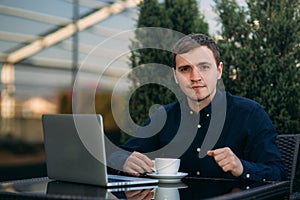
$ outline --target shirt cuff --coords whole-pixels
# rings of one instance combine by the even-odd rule
[[[123,170],[123,166],[126,160],[130,154],[123,152],[117,152],[113,153],[113,154],[109,156],[108,160],[107,160],[109,167],[117,171],[122,172]]]
[[[259,173],[258,173],[255,166],[254,167],[253,163],[248,162],[244,160],[241,160],[241,162],[243,166],[243,172],[241,176],[239,177],[242,179],[246,180],[263,181],[263,182],[267,180],[261,176],[263,175]]]

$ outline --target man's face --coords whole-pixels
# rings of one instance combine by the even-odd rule
[[[200,46],[186,53],[182,54],[178,54],[176,57],[176,68],[174,71],[174,76],[176,83],[178,83],[181,89],[188,98],[188,102],[195,101],[200,102],[204,101],[206,102],[210,102],[214,96],[216,91],[217,80],[221,78],[223,66],[221,62],[217,67],[216,65],[216,61],[211,50],[205,46]]]

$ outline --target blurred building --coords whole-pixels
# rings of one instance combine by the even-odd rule
[[[74,110],[87,113],[96,112],[104,115],[105,131],[111,134],[115,141],[119,135],[112,135],[119,131],[111,111],[111,93],[114,93],[120,103],[115,106],[120,114],[123,108],[124,95],[128,88],[129,82],[124,79],[120,83],[120,77],[124,77],[130,69],[129,64],[129,45],[133,37],[138,15],[136,6],[141,0],[126,0],[122,1],[112,0],[49,0],[40,1],[32,0],[0,0],[0,70],[1,76],[0,85],[1,91],[0,102],[0,161],[0,166],[7,166],[10,170],[10,165],[25,164],[44,161],[43,153],[38,153],[42,148],[43,141],[41,115],[48,113],[70,113]],[[212,24],[210,28],[212,34],[216,33],[218,26],[215,20],[216,16],[212,10],[211,5],[214,1],[199,1],[200,8],[207,18],[208,22]],[[72,102],[76,102],[76,106],[72,106]],[[38,158],[34,159],[34,152]]]

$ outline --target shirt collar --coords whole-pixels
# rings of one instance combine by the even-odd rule
[[[225,92],[221,91],[218,89],[216,89],[216,93],[211,103],[206,106],[206,107],[201,110],[200,109],[200,114],[209,115],[210,115],[211,111],[211,108],[212,104],[215,105],[219,105],[222,100],[223,102],[224,98]],[[198,114],[199,113],[195,113],[188,105],[187,98],[185,95],[179,102],[182,107],[181,108],[184,114],[185,113],[186,113],[190,115],[194,114]]]

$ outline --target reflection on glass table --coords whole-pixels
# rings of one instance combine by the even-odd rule
[[[160,183],[156,185],[149,185],[125,187],[114,187],[108,188],[91,185],[66,182],[52,180],[45,177],[43,178],[37,178],[12,181],[8,181],[0,183],[0,199],[10,197],[15,197],[18,199],[22,199],[22,197],[29,197],[47,199],[68,199],[72,198],[81,199],[133,199],[137,200],[142,199],[150,199],[165,200],[170,199],[172,200],[215,199],[282,199],[289,194],[289,184],[287,181],[279,182],[250,182],[234,180],[205,178],[187,177],[178,183]]]

